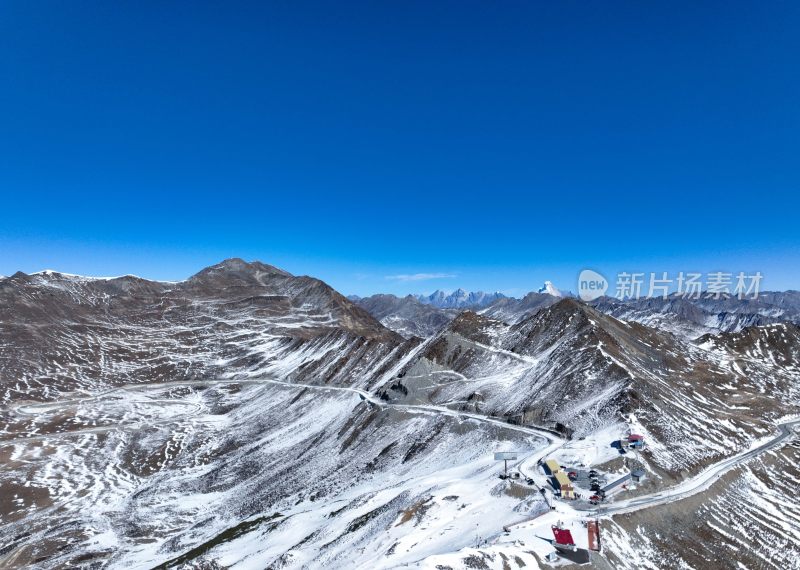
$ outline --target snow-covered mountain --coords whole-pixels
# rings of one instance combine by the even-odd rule
[[[295,276],[266,264],[232,258],[179,283],[160,283],[133,277],[94,279],[51,272],[0,278],[0,568],[112,568],[547,568],[552,524],[574,522],[578,533],[585,521],[601,517],[602,551],[591,555],[597,568],[793,568],[800,552],[800,516],[794,500],[799,476],[796,437],[736,463],[736,458],[776,438],[778,422],[800,413],[800,328],[792,322],[792,295],[775,295],[754,308],[732,305],[618,305],[602,300],[594,306],[546,293],[531,293],[522,299],[499,298],[475,311],[383,295],[351,301],[315,278]],[[640,505],[623,514],[601,514],[583,498],[573,502],[557,499],[537,461],[550,455],[578,469],[593,467],[613,478],[636,464],[644,467],[649,479],[624,492]],[[723,307],[728,315],[760,315],[776,322],[708,332],[695,340],[671,332],[673,323],[692,323]],[[526,477],[500,481],[493,451],[516,450],[521,458],[509,466]],[[632,432],[645,435],[647,446],[633,457],[610,446]],[[702,478],[706,468],[720,474],[685,499],[672,490]],[[624,310],[670,319],[646,324],[606,314]]]
[[[551,295],[555,297],[560,297],[564,296],[560,290],[554,286],[551,281],[545,281],[543,286],[538,290],[538,293],[545,293]]]
[[[337,359],[347,347],[384,354],[403,343],[403,338],[384,327],[369,314],[317,279],[294,276],[268,265],[232,259],[206,269],[180,283],[160,283],[133,277],[102,279],[77,277],[56,273],[28,275],[21,272],[0,281],[0,341],[4,350],[0,366],[0,402],[6,403],[18,397],[42,399],[56,398],[60,392],[107,387],[119,383],[188,380],[213,377],[232,370],[285,369],[284,355],[293,354],[291,364],[309,371],[319,368],[322,351]]]
[[[459,313],[459,309],[443,309],[430,304],[424,304],[417,297],[410,295],[403,297],[397,297],[393,295],[379,294],[368,297],[356,299],[356,303],[377,319],[385,326],[406,338],[417,337],[426,338],[436,333]]]
[[[540,310],[554,304],[559,301],[559,297],[554,296],[546,293],[530,292],[521,299],[511,298],[500,299],[487,307],[479,311],[483,315],[497,319],[510,324],[515,324],[520,321],[531,316]]]
[[[445,309],[459,308],[463,309],[467,308],[474,309],[482,308],[500,299],[505,298],[503,294],[498,292],[488,293],[482,291],[472,292],[468,292],[460,288],[450,293],[438,290],[429,295],[416,295],[417,299],[422,303]]]
[[[429,402],[511,419],[521,414],[536,425],[561,426],[571,434],[582,437],[634,411],[653,437],[664,445],[651,447],[653,465],[667,476],[706,463],[742,447],[754,430],[767,429],[768,421],[796,407],[800,393],[794,363],[800,354],[800,328],[792,324],[775,325],[780,329],[748,329],[743,337],[705,337],[695,344],[662,331],[612,318],[574,299],[563,299],[512,326],[473,312],[464,312],[422,347],[404,367],[400,375],[390,381],[385,393],[390,400],[408,403]],[[743,358],[761,345],[762,335],[769,335],[768,350],[772,359],[781,358],[779,371],[769,364],[741,366],[731,372],[729,360]],[[691,444],[694,429],[702,425],[703,432],[716,442],[699,448]],[[718,389],[724,379],[736,386],[736,393]],[[778,394],[791,406],[776,406],[773,398]],[[746,410],[736,405],[745,395],[749,402]],[[764,387],[769,386],[770,396],[763,396]]]
[[[781,322],[791,322],[800,324],[800,292],[795,291],[761,293],[757,299],[713,298],[706,295],[697,298],[672,295],[666,299],[658,298],[644,298],[622,301],[609,297],[602,297],[590,303],[596,308],[606,313],[625,320],[634,321],[666,330],[691,338],[695,338],[707,333],[739,331],[747,327],[766,325]]]
[[[602,297],[589,303],[602,312],[625,320],[632,321],[672,332],[691,339],[707,333],[738,331],[751,326],[760,326],[781,322],[792,322],[800,324],[800,291],[763,292],[757,300],[728,298],[715,299],[706,296],[696,299],[673,295],[666,299],[648,298],[621,301],[612,297]],[[440,290],[429,296],[407,296],[401,300],[391,295],[375,295],[362,299],[356,296],[351,299],[361,305],[389,328],[406,336],[417,335],[425,338],[436,332],[442,324],[454,318],[458,311],[471,309],[513,325],[563,297],[574,297],[571,293],[561,291],[547,280],[543,286],[519,299],[498,294],[470,293],[460,290],[448,295]],[[418,303],[435,308],[447,308],[442,311],[420,311]],[[390,303],[388,299],[398,299]]]

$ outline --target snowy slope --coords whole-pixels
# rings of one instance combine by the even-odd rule
[[[181,283],[157,283],[131,276],[98,280],[52,272],[3,278],[0,287],[0,567],[75,567],[152,568],[160,564],[200,568],[547,568],[544,557],[553,547],[542,538],[557,521],[579,530],[593,512],[587,501],[555,501],[556,511],[548,511],[538,487],[550,484],[536,462],[550,456],[567,465],[592,465],[607,474],[624,472],[628,464],[609,443],[631,431],[645,435],[648,446],[637,458],[648,472],[648,480],[602,508],[609,509],[692,484],[705,470],[775,436],[775,421],[800,412],[800,329],[790,322],[769,323],[696,339],[609,316],[574,299],[534,293],[521,300],[501,299],[477,313],[464,311],[435,330],[427,328],[442,310],[413,301],[374,298],[368,312],[315,278],[294,276],[268,265],[232,259],[206,269]],[[714,485],[674,504],[665,503],[603,520],[604,550],[592,558],[598,568],[792,568],[799,554],[796,438],[785,447],[774,447],[726,472]],[[430,334],[406,340],[373,317],[381,309]],[[500,465],[491,455],[499,450],[521,453],[511,467],[535,482],[499,480]]]
[[[581,437],[615,422],[628,421],[632,413],[638,418],[635,427],[651,441],[646,457],[667,477],[679,477],[684,469],[703,465],[743,448],[752,439],[769,433],[772,418],[797,410],[799,378],[796,348],[800,343],[797,327],[770,334],[771,340],[759,344],[763,353],[756,354],[728,339],[723,346],[709,342],[694,344],[672,335],[634,323],[623,323],[572,299],[565,299],[512,326],[474,313],[463,313],[439,334],[429,340],[399,374],[382,387],[390,401],[429,402],[544,425]],[[699,447],[691,442],[698,431],[713,440]],[[765,355],[788,354],[781,361],[764,362]],[[769,334],[769,329],[758,328],[755,334]]]
[[[765,292],[760,294],[758,299],[709,298],[705,294],[699,298],[672,295],[666,299],[658,298],[644,298],[622,301],[608,297],[603,297],[591,303],[594,307],[608,314],[624,320],[633,321],[672,332],[688,338],[696,338],[706,333],[737,332],[747,327],[767,325],[782,322],[800,323],[800,291],[788,291],[786,292]]]
[[[296,567],[309,563],[342,565],[360,551],[356,568],[386,567],[473,545],[476,537],[492,535],[522,501],[498,488],[493,449],[535,449],[544,444],[541,439],[475,420],[382,408],[343,391],[327,393],[254,381],[131,386],[100,399],[79,399],[69,403],[30,406],[17,412],[30,418],[27,433],[39,433],[35,439],[4,433],[0,439],[0,453],[5,454],[4,487],[14,498],[11,512],[3,514],[4,536],[17,536],[15,564],[25,565],[46,556],[49,565],[101,562],[115,568],[152,568],[206,544],[199,559],[212,558],[225,566],[264,568],[273,562]],[[65,412],[82,419],[82,424],[54,425]],[[124,420],[132,427],[126,431],[103,428]],[[57,549],[66,540],[70,549]]]

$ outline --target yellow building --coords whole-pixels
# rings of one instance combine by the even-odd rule
[[[555,478],[560,488],[561,492],[561,497],[565,499],[574,499],[575,495],[574,488],[571,481],[566,473],[562,471],[555,472]]]
[[[560,464],[556,460],[552,459],[545,460],[545,465],[550,475],[555,475],[560,469]]]

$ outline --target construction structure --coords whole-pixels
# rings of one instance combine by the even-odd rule
[[[559,522],[551,527],[555,540],[550,541],[553,546],[560,556],[576,564],[585,564],[590,562],[589,550],[577,545],[570,529],[566,527],[563,523]]]
[[[575,499],[576,497],[572,479],[566,472],[562,470],[559,462],[554,459],[548,459],[542,463],[543,471],[551,477],[551,483],[555,489],[559,491],[561,498],[568,499]]]

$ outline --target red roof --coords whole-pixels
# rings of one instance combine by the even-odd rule
[[[642,440],[645,438],[641,435],[636,434],[632,434],[628,436],[628,441],[637,441]]]
[[[557,544],[568,545],[575,545],[573,538],[569,529],[560,528],[556,526],[552,526],[552,528]]]

